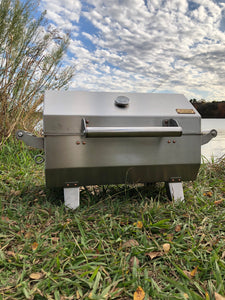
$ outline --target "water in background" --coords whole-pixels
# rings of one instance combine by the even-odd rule
[[[218,159],[225,155],[225,119],[202,119],[201,123],[202,127],[202,131],[207,130],[216,129],[217,131],[217,137],[213,139],[208,143],[202,146],[201,149],[201,153],[203,157],[203,159],[205,158],[210,161]]]

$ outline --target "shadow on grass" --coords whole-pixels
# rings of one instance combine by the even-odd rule
[[[168,200],[164,186],[164,184],[151,184],[147,186],[142,184],[134,185],[127,185],[123,184],[121,185],[112,185],[94,186],[80,187],[80,208],[89,208],[93,207],[105,208],[109,207],[113,204],[115,207],[115,202],[118,206],[126,205],[126,203],[132,203],[136,205],[140,204],[143,200],[146,201],[153,199],[156,201],[167,202]],[[63,188],[49,188],[43,185],[38,185],[31,185],[24,187],[20,195],[21,202],[25,202],[30,204],[29,205],[37,204],[42,205],[53,205],[60,206],[64,204],[64,197]]]
[[[164,185],[156,184],[148,186],[140,185],[127,185],[123,184],[121,185],[110,185],[94,186],[80,187],[80,208],[86,208],[94,206],[94,207],[99,206],[100,208],[105,207],[109,207],[112,203],[122,205],[128,202],[132,202],[138,204],[140,204],[143,200],[147,201],[151,199],[158,201],[168,201],[164,187]],[[50,189],[49,192],[49,201],[57,202],[60,206],[63,203],[56,200],[63,199],[63,189]]]

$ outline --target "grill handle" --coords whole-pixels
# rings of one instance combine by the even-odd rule
[[[44,138],[42,137],[38,137],[29,132],[22,130],[18,130],[16,133],[16,138],[23,141],[26,145],[36,148],[40,149],[44,149]]]
[[[82,135],[86,137],[87,138],[110,137],[177,137],[182,135],[182,127],[178,126],[177,122],[174,120],[170,120],[172,124],[172,126],[164,125],[166,126],[158,127],[92,127],[86,126],[86,122],[85,119],[82,119]]]
[[[214,129],[210,130],[212,131],[203,131],[201,134],[201,145],[203,145],[209,142],[211,139],[216,137],[217,135],[217,131]]]

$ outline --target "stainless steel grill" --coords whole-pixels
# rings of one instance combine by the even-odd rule
[[[44,125],[44,138],[39,138],[21,130],[17,131],[17,138],[22,140],[29,145],[45,149],[45,163],[46,185],[50,187],[64,187],[65,205],[74,209],[79,206],[79,186],[88,185],[103,184],[166,182],[171,198],[175,200],[184,200],[182,181],[195,179],[201,163],[201,145],[207,142],[216,135],[216,131],[212,130],[207,133],[201,133],[201,117],[195,109],[183,95],[177,94],[110,93],[100,92],[60,91],[48,91],[45,96],[43,117]]]

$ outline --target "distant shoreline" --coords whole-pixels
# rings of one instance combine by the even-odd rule
[[[191,100],[190,101],[192,104],[197,110],[203,119],[204,118],[225,118],[225,102],[199,102]]]

